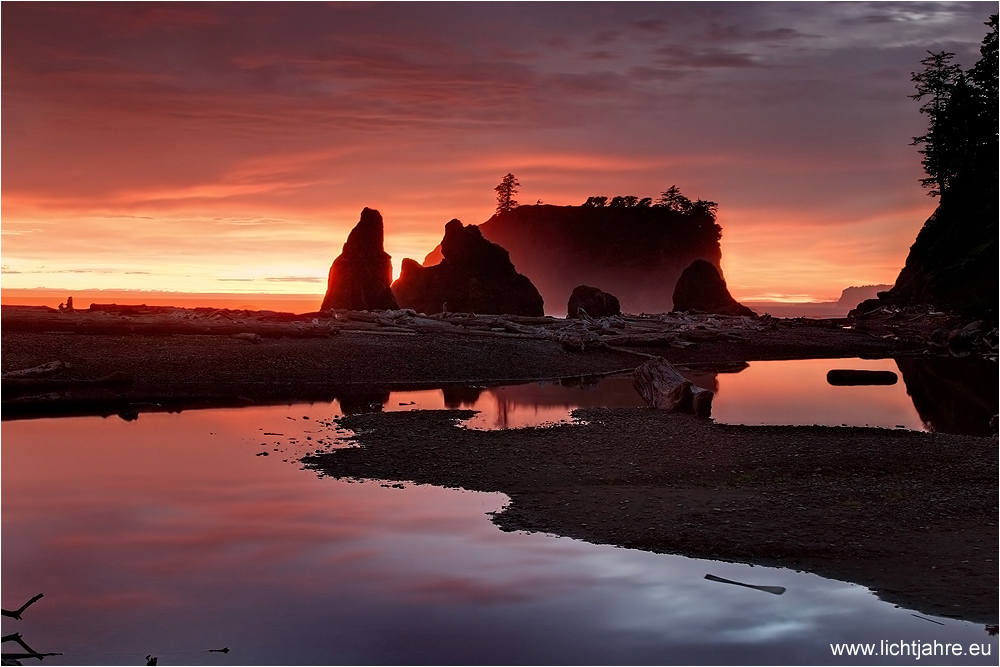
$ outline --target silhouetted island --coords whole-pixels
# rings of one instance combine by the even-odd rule
[[[672,309],[671,296],[680,273],[695,259],[704,259],[717,267],[721,266],[721,228],[715,220],[715,205],[711,202],[687,202],[686,206],[651,205],[650,201],[616,196],[609,205],[603,197],[591,197],[586,205],[574,206],[536,205],[520,206],[495,215],[479,226],[483,237],[504,247],[519,271],[529,276],[547,303],[565,303],[574,288],[580,285],[600,285],[601,289],[616,295],[624,312],[664,312]],[[425,258],[424,266],[433,266],[442,259],[439,247]]]
[[[391,287],[400,307],[413,309],[421,313],[460,312],[538,316],[544,315],[542,298],[530,279],[518,272],[504,248],[485,239],[477,225],[463,225],[458,219],[452,219],[445,227],[445,234],[441,244],[443,260],[434,266],[425,267],[408,258],[402,261],[400,276]]]

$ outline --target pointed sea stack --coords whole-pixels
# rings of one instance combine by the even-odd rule
[[[698,259],[686,268],[677,281],[673,295],[673,311],[697,311],[722,315],[735,315],[756,316],[756,313],[749,308],[737,302],[731,295],[724,280],[715,266],[706,260]]]
[[[485,239],[476,225],[465,226],[456,218],[446,224],[444,238],[441,243],[442,261],[436,265],[425,268],[412,259],[403,259],[400,277],[391,287],[400,306],[428,314],[443,312],[471,312],[485,314],[505,314],[535,316],[544,315],[542,298],[530,280],[517,272],[504,248]]]
[[[369,310],[396,309],[397,305],[390,287],[392,280],[391,258],[383,249],[384,234],[382,217],[376,209],[363,208],[359,222],[350,233],[343,247],[342,254],[333,261],[329,274],[327,291],[320,310],[335,309]]]

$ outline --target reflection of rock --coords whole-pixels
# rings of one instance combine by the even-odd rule
[[[678,311],[697,311],[723,315],[738,315],[755,316],[755,312],[739,303],[731,296],[724,280],[714,265],[707,261],[698,259],[685,269],[678,280],[673,295],[673,310]]]
[[[381,412],[384,406],[388,401],[390,396],[389,392],[355,392],[339,395],[338,398],[341,410],[345,415],[352,414],[375,412]]]
[[[567,318],[578,318],[580,308],[591,317],[604,317],[622,314],[619,300],[613,295],[594,287],[580,285],[574,289],[568,301]]]
[[[675,367],[679,373],[699,387],[709,390],[718,395],[720,388],[718,380],[718,374],[735,374],[749,368],[749,363],[742,361],[735,362],[716,362],[689,364]]]
[[[505,249],[486,240],[475,225],[464,226],[459,220],[452,220],[446,225],[442,248],[443,260],[435,266],[423,267],[413,260],[403,259],[400,277],[391,287],[400,306],[429,314],[446,311],[539,316],[544,315],[542,298],[529,279],[517,272]]]
[[[474,386],[447,386],[442,388],[443,399],[446,407],[450,409],[455,409],[474,406],[483,392],[483,388]]]
[[[391,258],[383,249],[384,234],[382,217],[378,211],[365,207],[358,223],[350,233],[340,256],[335,259],[329,272],[328,289],[321,306],[321,310],[336,308],[357,310],[396,309],[397,304],[390,288],[392,277]]]
[[[970,435],[987,435],[991,434],[990,419],[997,413],[998,399],[997,370],[996,363],[980,357],[950,358],[946,357],[918,358],[898,357],[896,363],[902,375],[905,386],[921,419],[930,430],[937,432]]]

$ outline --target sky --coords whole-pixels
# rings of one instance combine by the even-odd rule
[[[719,202],[724,271],[732,293],[740,300],[835,300],[846,286],[893,282],[934,201],[920,185],[920,156],[910,142],[927,127],[909,80],[927,51],[951,51],[965,69],[973,65],[995,2],[565,3],[5,3],[0,6],[2,38],[2,288],[117,288],[209,292],[323,293],[329,267],[365,206],[381,211],[395,272],[404,256],[421,259],[439,242],[448,219],[484,223],[497,207],[493,189],[509,171],[520,180],[520,203],[581,204],[590,196],[634,195],[654,198],[675,183],[687,196]]]

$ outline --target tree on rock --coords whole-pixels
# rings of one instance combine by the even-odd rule
[[[676,185],[672,185],[667,191],[663,192],[656,205],[671,211],[682,213],[687,213],[692,208],[693,204],[690,199],[683,195],[680,190]]]
[[[983,42],[980,61],[967,71],[950,61],[954,54],[946,52],[930,53],[921,62],[925,69],[912,75],[912,80],[916,85],[916,93],[910,97],[923,103],[919,111],[929,117],[927,133],[913,138],[913,145],[922,146],[923,165],[928,177],[921,180],[923,185],[931,189],[930,195],[945,197],[957,188],[971,192],[996,191],[997,174],[997,15],[993,15],[987,25],[992,29]]]
[[[516,208],[519,204],[513,198],[518,192],[519,183],[512,173],[508,173],[503,178],[501,182],[496,188],[498,205],[496,211],[498,215]]]

